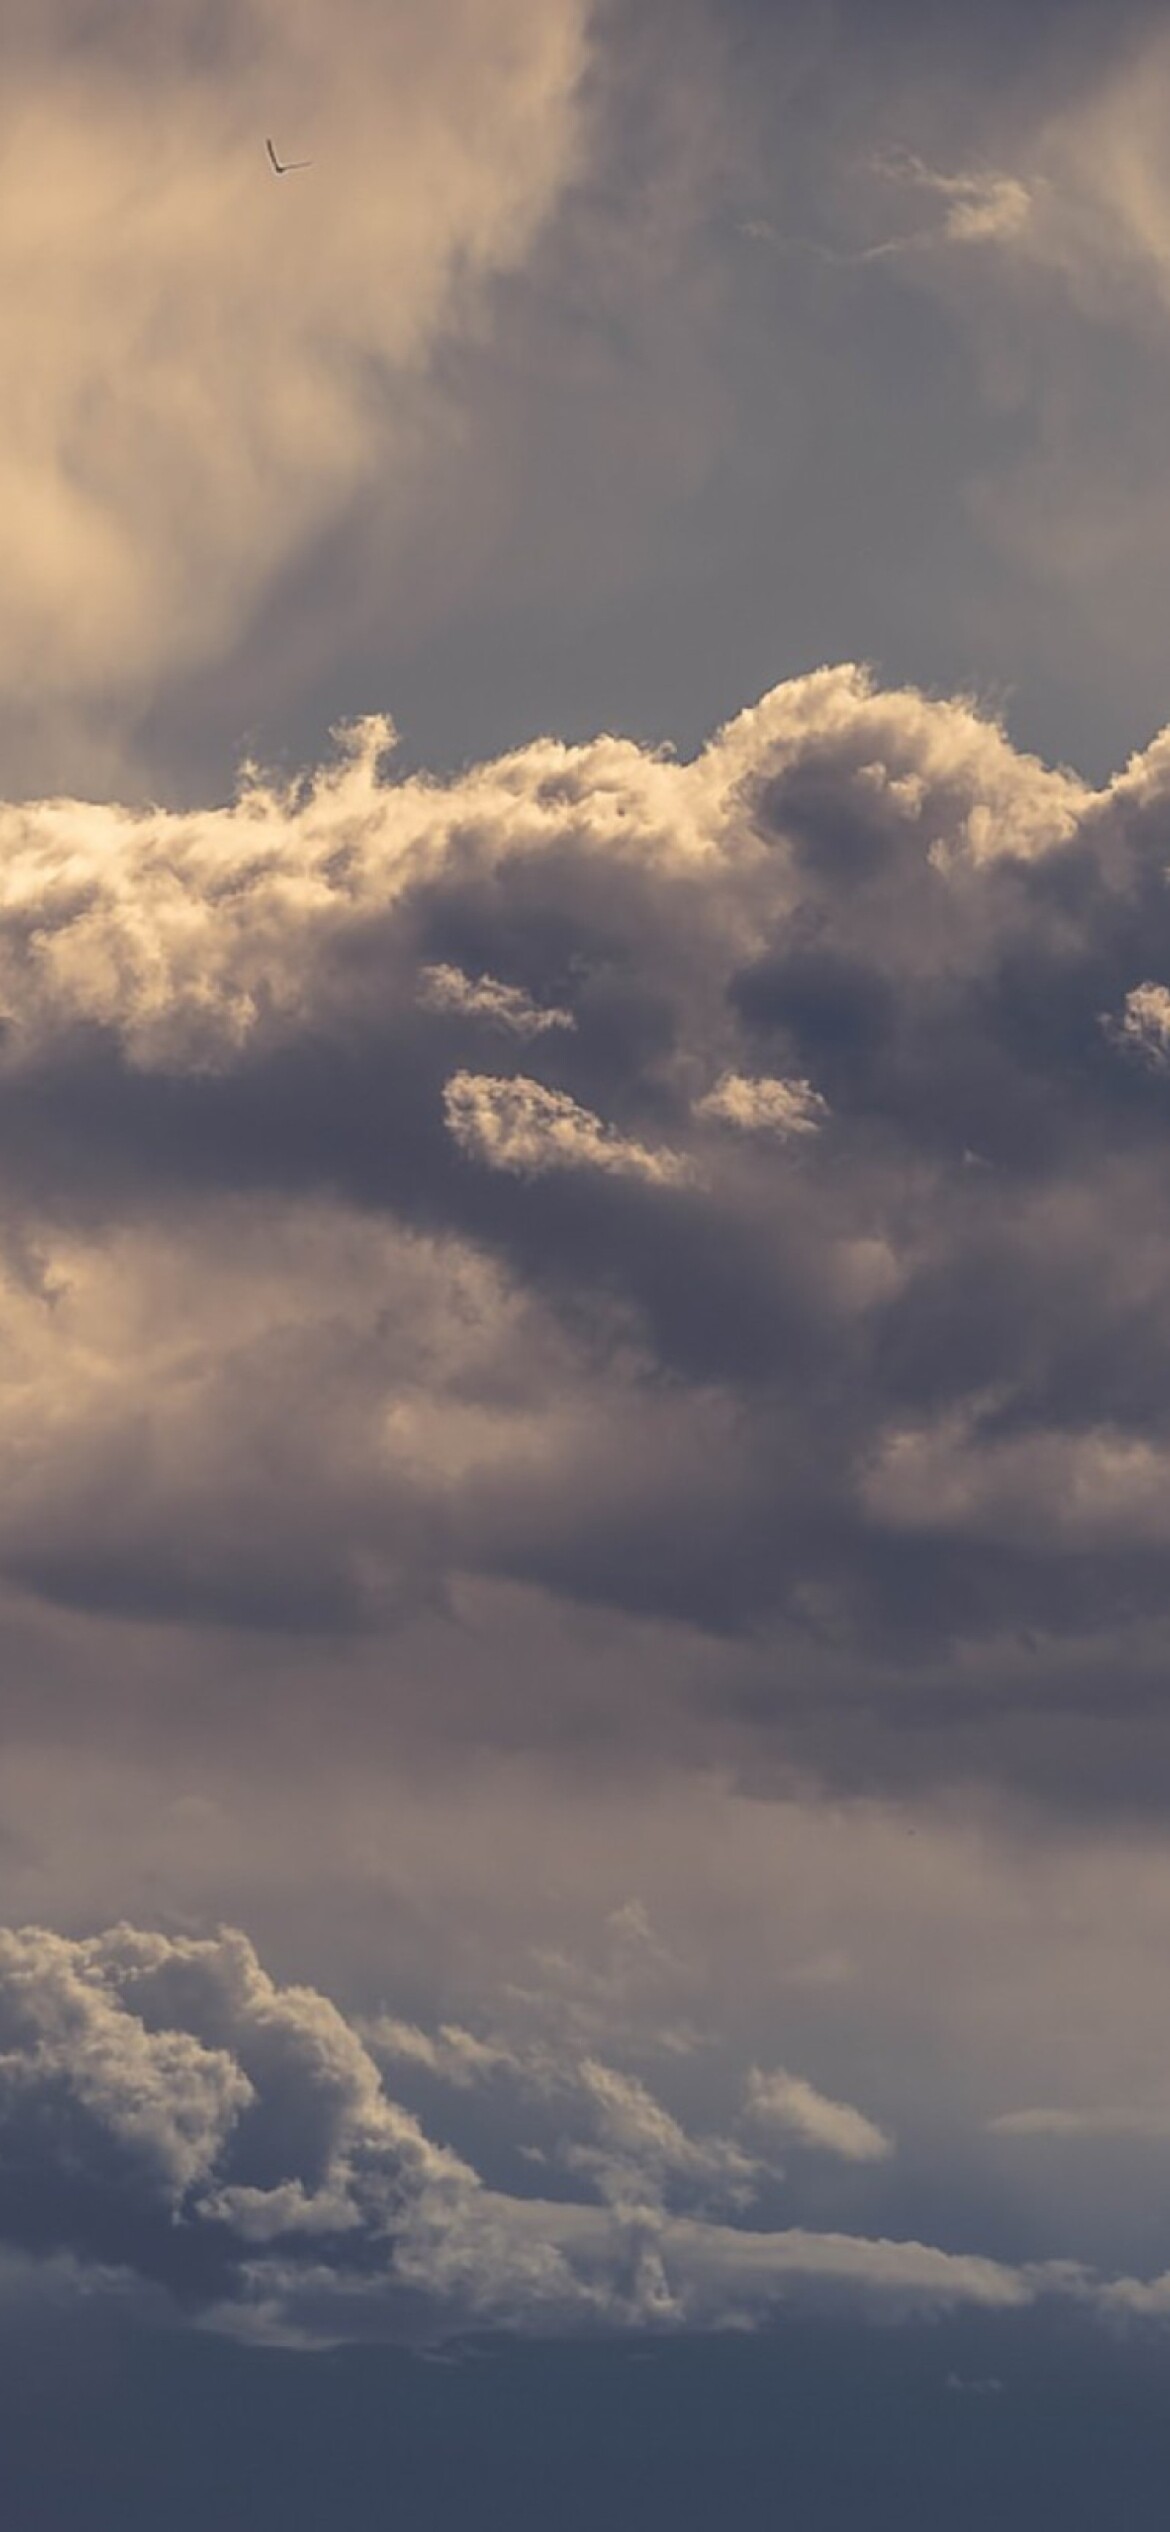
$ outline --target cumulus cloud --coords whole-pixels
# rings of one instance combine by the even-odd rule
[[[254,2088],[232,2055],[222,2047],[208,2047],[187,2031],[149,2028],[137,2015],[128,2015],[105,1981],[85,1975],[86,1955],[59,1941],[0,1929],[0,1995],[2,2002],[0,2069],[4,2129],[26,2155],[35,2152],[39,2136],[57,2137],[75,2123],[79,2150],[99,2135],[122,2161],[136,2168],[146,2192],[174,2202],[207,2179],[241,2113],[255,2101]]]
[[[577,1034],[599,1016],[605,986],[650,995],[655,954],[689,963],[696,1037],[718,1011],[737,962],[802,903],[837,898],[852,854],[896,863],[909,901],[924,890],[963,919],[964,897],[921,876],[949,853],[963,866],[990,856],[1036,853],[1074,833],[1083,788],[1014,754],[998,730],[964,707],[877,693],[861,673],[842,669],[795,681],[740,717],[689,767],[610,739],[573,749],[544,741],[444,785],[385,779],[393,725],[373,716],[340,731],[336,759],[303,784],[277,785],[251,768],[233,807],[181,815],[56,801],[0,812],[0,984],[11,1049],[39,1047],[82,1024],[112,1033],[137,1067],[184,1072],[233,1063],[247,1047],[339,1022],[341,996],[365,988],[356,1015],[369,1028],[371,992],[406,980],[399,963],[458,931],[507,944],[530,966],[540,956],[538,926],[570,939],[591,991],[578,995]],[[769,815],[790,816],[789,850],[774,851]],[[704,993],[699,965],[705,952],[719,964]],[[450,960],[422,958],[425,975]]]
[[[893,2141],[877,2124],[853,2107],[824,2095],[805,2080],[781,2068],[766,2071],[752,2069],[745,2096],[745,2118],[754,2129],[781,2140],[857,2163],[885,2160],[893,2151]]]
[[[789,2294],[833,2293],[898,2311],[966,2304],[1008,2309],[1033,2297],[1034,2281],[996,2262],[921,2245],[801,2231],[754,2232],[670,2209],[672,2189],[746,2188],[755,2169],[733,2144],[693,2140],[636,2078],[590,2059],[577,2068],[580,2092],[596,2113],[598,2142],[566,2160],[598,2193],[593,2200],[546,2201],[496,2192],[389,2095],[358,2032],[318,1990],[274,1983],[242,1933],[172,1937],[123,1926],[79,1941],[29,1927],[0,1940],[0,2233],[16,2251],[137,2274],[237,2334],[320,2340],[431,2334],[477,2322],[516,2328],[722,2327],[760,2319]]]
[[[123,1927],[74,1943],[35,1927],[4,1936],[0,1959],[4,2231],[19,2247],[112,2257],[182,2292],[211,2297],[219,2270],[227,2279],[249,2243],[353,2233],[367,2215],[377,2228],[399,2204],[458,2182],[459,2163],[427,2141],[412,2118],[383,2096],[374,2066],[336,2009],[311,1991],[275,1989],[243,1935],[177,1940]]]
[[[56,801],[0,812],[0,1151],[7,1188],[2,1292],[12,1445],[0,1458],[0,1560],[10,1581],[60,1604],[346,1630],[391,1625],[483,1577],[714,1634],[783,1642],[775,1698],[754,1704],[752,1729],[800,1723],[836,1764],[835,1693],[895,1705],[908,1654],[969,1674],[973,1646],[1132,1644],[1167,1615],[1164,1549],[1170,1398],[1164,1084],[1155,1066],[1121,1061],[1100,1013],[1157,1014],[1147,981],[1170,956],[1162,829],[1170,755],[1159,745],[1101,793],[1019,754],[987,718],[838,669],[795,680],[734,720],[690,763],[613,738],[571,748],[546,740],[441,782],[394,775],[386,723],[355,725],[325,768],[291,785],[249,774],[229,807],[180,815]],[[467,1033],[500,1020],[525,1038],[523,1073],[468,1068]],[[989,1718],[1035,1696],[1028,1663],[987,1690]]]

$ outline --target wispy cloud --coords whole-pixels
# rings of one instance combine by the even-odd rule
[[[420,975],[420,1001],[424,1008],[485,1021],[507,1033],[528,1039],[559,1030],[572,1030],[576,1025],[571,1013],[559,1007],[537,1005],[523,988],[502,983],[490,976],[468,977],[459,969],[445,963],[424,968]]]
[[[999,2114],[989,2122],[991,2132],[1003,2136],[1060,2140],[1170,2141],[1170,2107],[1164,2104],[1074,2107],[1033,2107]]]
[[[937,214],[913,229],[857,246],[838,245],[827,239],[788,234],[769,219],[758,216],[739,222],[739,234],[748,240],[786,254],[811,256],[834,266],[862,266],[948,247],[1012,246],[1024,237],[1033,222],[1042,183],[988,167],[948,171],[934,167],[908,148],[876,154],[868,163],[869,172],[892,186],[934,198]]]
[[[910,150],[896,150],[874,158],[873,172],[892,183],[932,196],[940,206],[940,218],[929,227],[863,250],[868,258],[885,256],[940,242],[962,246],[1012,243],[1027,228],[1034,209],[1034,189],[1017,176],[994,168],[947,171],[932,167]]]

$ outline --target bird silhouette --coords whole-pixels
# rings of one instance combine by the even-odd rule
[[[281,162],[277,156],[271,139],[267,138],[265,143],[266,151],[273,170],[278,176],[311,166],[312,161]]]

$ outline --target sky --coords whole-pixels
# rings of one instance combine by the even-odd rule
[[[1162,625],[1170,562],[1170,25],[1148,5],[990,0],[432,0],[9,0],[0,105],[0,1719],[0,2501],[11,2532],[460,2532],[470,2523],[662,2532],[793,2520],[806,2532],[1163,2525],[1170,2268],[1170,686]]]

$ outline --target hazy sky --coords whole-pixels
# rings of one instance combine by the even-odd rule
[[[466,2523],[673,2532],[793,2520],[805,2532],[1163,2525],[1170,2267],[1170,884],[1170,451],[1170,21],[1142,6],[664,0],[9,0],[0,85],[0,1385],[0,2488],[6,2532],[461,2532]]]

